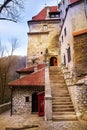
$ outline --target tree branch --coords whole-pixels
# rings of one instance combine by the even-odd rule
[[[17,20],[5,18],[0,18],[0,20],[5,20],[15,22],[17,23]]]
[[[3,4],[1,5],[0,10],[0,14],[2,12],[3,8],[4,8],[13,0],[5,0]]]

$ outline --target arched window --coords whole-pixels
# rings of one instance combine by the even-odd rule
[[[50,66],[57,66],[58,65],[57,60],[57,58],[55,57],[51,57],[50,60]]]

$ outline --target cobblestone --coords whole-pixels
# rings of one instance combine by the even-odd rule
[[[42,117],[38,117],[38,115],[34,114],[35,115],[31,115],[27,113],[20,115],[16,115],[10,116],[10,111],[9,111],[2,113],[0,116],[0,130],[87,130],[87,121],[81,121],[83,120],[77,121],[60,121],[56,122],[48,121],[44,121],[44,118]],[[8,129],[5,128],[10,128]],[[32,127],[33,125],[33,129]],[[37,127],[34,127],[35,126]],[[15,129],[12,129],[13,128]]]

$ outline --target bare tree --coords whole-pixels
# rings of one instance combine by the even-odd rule
[[[21,10],[25,9],[24,8],[24,1],[22,0],[0,0],[0,20],[8,20],[12,21],[17,22],[21,13]]]
[[[1,55],[0,60],[0,80],[1,94],[1,103],[4,103],[5,93],[6,87],[10,77],[9,76],[10,69],[13,63],[13,59],[14,60],[12,56],[13,56],[14,51],[18,48],[18,40],[16,39],[12,39],[11,42],[11,49],[9,52],[8,49],[6,46],[2,46],[1,42],[0,45],[0,57]],[[6,54],[7,58],[4,58]]]

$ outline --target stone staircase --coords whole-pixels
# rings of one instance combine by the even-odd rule
[[[64,121],[77,120],[73,105],[69,94],[68,89],[65,82],[62,71],[61,70],[59,67],[52,67],[54,66],[50,67],[50,79],[52,94],[52,108],[53,116],[52,114],[53,121]]]

